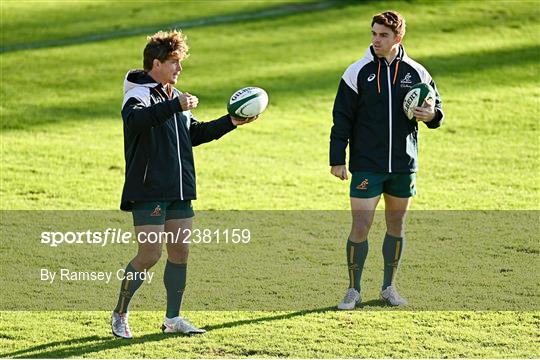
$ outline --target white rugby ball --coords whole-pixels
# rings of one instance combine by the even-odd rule
[[[416,121],[413,111],[413,107],[419,107],[428,106],[433,107],[435,104],[435,98],[436,96],[434,88],[428,84],[424,83],[419,83],[412,86],[407,93],[404,98],[403,103],[403,109],[408,119]]]
[[[259,115],[266,109],[269,100],[266,91],[257,87],[245,87],[232,94],[227,106],[228,113],[232,116],[238,118],[247,118]]]

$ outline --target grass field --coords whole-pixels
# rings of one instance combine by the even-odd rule
[[[362,55],[370,40],[369,24],[372,14],[388,8],[398,9],[407,19],[407,32],[404,43],[409,55],[426,66],[436,81],[444,102],[446,122],[439,130],[420,129],[420,168],[413,210],[539,210],[539,151],[540,7],[536,1],[340,2],[309,11],[310,0],[266,18],[255,18],[257,13],[292,3],[288,1],[184,1],[179,4],[166,2],[150,10],[143,2],[49,2],[3,1],[1,40],[1,133],[0,210],[81,210],[118,208],[124,172],[122,125],[119,114],[122,97],[122,81],[127,70],[140,67],[145,30],[176,23],[203,21],[186,29],[192,51],[177,86],[198,96],[201,104],[194,114],[203,121],[223,115],[228,97],[236,89],[250,84],[265,88],[270,96],[270,106],[258,122],[241,128],[218,141],[195,149],[199,198],[195,203],[196,210],[348,210],[348,185],[330,176],[327,158],[332,104],[339,79],[345,68]],[[511,357],[540,358],[540,312],[537,305],[524,311],[369,311],[337,312],[333,309],[342,291],[323,307],[284,311],[187,311],[188,318],[211,331],[200,337],[165,337],[158,332],[162,311],[135,311],[129,320],[137,339],[126,342],[109,337],[108,311],[0,311],[0,357],[173,357],[378,357]],[[538,223],[531,225],[530,243],[526,247],[510,235],[507,246],[518,248],[517,253],[497,253],[493,244],[481,262],[510,263],[521,277],[539,278]],[[335,228],[335,243],[326,252],[340,260],[346,228]],[[245,19],[216,21],[218,15],[252,14]],[[319,248],[302,246],[305,257],[320,258]],[[375,286],[379,275],[374,265],[367,284]],[[527,294],[538,302],[538,284]],[[368,259],[378,259],[380,251],[374,247]],[[1,265],[2,279],[10,269]],[[22,264],[27,255],[18,252]],[[343,266],[343,287],[347,285]],[[9,295],[2,285],[2,297]]]

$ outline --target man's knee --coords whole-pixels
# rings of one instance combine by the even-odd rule
[[[137,255],[134,261],[136,265],[136,267],[140,270],[145,270],[149,269],[155,265],[159,260],[161,257],[161,251],[152,251],[148,252],[144,252],[137,254]]]
[[[396,224],[394,225],[404,224],[405,220],[405,212],[401,211],[397,212],[398,211],[391,211],[386,213],[386,219],[387,223]]]
[[[168,247],[168,257],[172,262],[179,263],[186,263],[188,259],[189,253],[189,247],[187,246],[170,246],[172,247]]]
[[[357,220],[353,221],[352,227],[351,229],[350,240],[353,242],[361,242],[365,240],[366,240],[368,234],[371,226],[371,222],[370,221],[366,219],[367,220]]]
[[[404,231],[405,227],[405,219],[406,211],[386,211],[386,218],[387,232],[391,235],[399,237],[403,236]]]

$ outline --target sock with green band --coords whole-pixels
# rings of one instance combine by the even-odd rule
[[[367,239],[364,241],[359,243],[355,243],[349,240],[347,241],[346,250],[348,268],[350,281],[349,288],[353,288],[360,292],[360,282],[364,265],[368,252],[369,247]]]
[[[384,290],[393,283],[394,279],[396,275],[403,248],[406,239],[399,237],[395,237],[386,233],[384,240],[382,249],[384,262],[384,276],[382,290]]]
[[[115,307],[114,312],[121,314],[127,313],[128,309],[129,303],[136,290],[142,285],[143,281],[141,278],[140,273],[134,268],[130,262],[126,267],[124,275],[124,279],[121,284],[120,293],[116,308]]]
[[[187,264],[176,264],[167,260],[164,275],[164,282],[167,294],[167,300],[166,317],[170,319],[179,316],[184,290],[186,285],[187,269]]]

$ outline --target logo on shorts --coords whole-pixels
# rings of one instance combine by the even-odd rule
[[[376,76],[375,74],[371,74],[367,79],[368,82],[370,82],[374,80]]]
[[[356,189],[363,190],[367,190],[368,184],[368,179],[364,179],[360,184],[356,186]]]
[[[149,215],[153,217],[157,217],[161,216],[161,208],[159,204],[158,204],[151,214]]]

